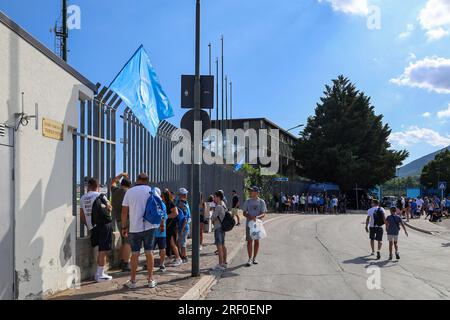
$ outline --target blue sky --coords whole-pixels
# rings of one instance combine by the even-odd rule
[[[394,149],[407,148],[411,154],[410,161],[450,144],[448,122],[450,115],[450,0],[245,0],[202,0],[202,71],[208,73],[208,43],[213,42],[213,58],[219,55],[220,35],[225,35],[225,69],[234,87],[234,117],[267,117],[286,129],[302,123],[312,114],[326,84],[341,73],[348,76],[359,88],[371,97],[377,113],[383,114],[393,131],[391,138]],[[178,125],[183,112],[180,108],[180,74],[193,74],[195,1],[181,0],[69,0],[69,4],[78,5],[81,9],[81,30],[71,30],[69,44],[69,63],[93,82],[109,83],[140,44],[144,44],[165,90],[174,106],[176,115],[171,121]],[[1,0],[0,9],[49,47],[53,49],[54,37],[49,31],[59,14],[60,0]],[[366,21],[374,16],[374,9],[380,9],[381,29],[369,29]]]

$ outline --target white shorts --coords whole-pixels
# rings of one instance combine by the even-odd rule
[[[398,234],[397,236],[395,235],[387,235],[387,238],[389,242],[398,242]]]

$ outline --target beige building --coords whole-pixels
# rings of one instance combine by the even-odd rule
[[[0,226],[0,299],[31,299],[67,288],[70,283],[71,276],[75,270],[76,219],[73,215],[72,201],[73,139],[69,128],[77,126],[77,105],[80,99],[92,99],[95,90],[95,86],[7,17],[0,11],[0,174],[2,181],[0,188],[0,217],[2,222]]]

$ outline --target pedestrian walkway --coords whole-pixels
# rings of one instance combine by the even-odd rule
[[[404,221],[407,226],[414,230],[430,234],[445,234],[450,232],[450,224],[448,220],[445,220],[441,223],[433,223],[429,221],[422,218],[418,219],[412,219],[411,218],[409,222]]]
[[[201,277],[195,278],[191,278],[191,257],[189,254],[189,262],[179,267],[167,267],[167,271],[163,274],[155,270],[155,278],[158,282],[158,286],[152,290],[147,287],[147,270],[142,270],[142,266],[145,262],[145,258],[142,255],[138,271],[137,280],[138,288],[133,291],[123,286],[129,278],[129,273],[125,273],[112,270],[108,272],[114,279],[110,282],[97,283],[93,281],[83,282],[80,289],[76,289],[68,290],[47,298],[49,300],[159,300],[176,300],[181,298],[205,276],[211,274],[210,269],[217,265],[218,258],[215,254],[214,233],[204,233],[204,242],[200,257]],[[245,228],[245,222],[226,234],[226,244],[229,253],[235,251],[239,248],[244,246]],[[188,241],[188,252],[191,253],[191,238]],[[159,258],[155,254],[155,265],[158,265]],[[277,215],[268,215],[265,220],[267,220]]]

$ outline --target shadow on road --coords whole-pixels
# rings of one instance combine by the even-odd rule
[[[376,260],[373,256],[369,255],[367,256],[359,257],[352,259],[343,261],[344,264],[353,264],[366,265],[365,269],[366,268],[373,266],[383,267],[390,263],[390,262],[394,263],[398,261],[380,260]]]
[[[244,267],[246,267],[246,264],[240,264],[242,265],[238,265],[231,268],[229,268],[222,274],[222,278],[229,278],[233,277],[240,276],[240,275],[232,271],[235,271]]]
[[[442,247],[450,247],[450,243],[442,243]]]
[[[366,264],[373,260],[373,257],[369,255],[367,256],[359,257],[352,259],[343,261],[344,264]]]

